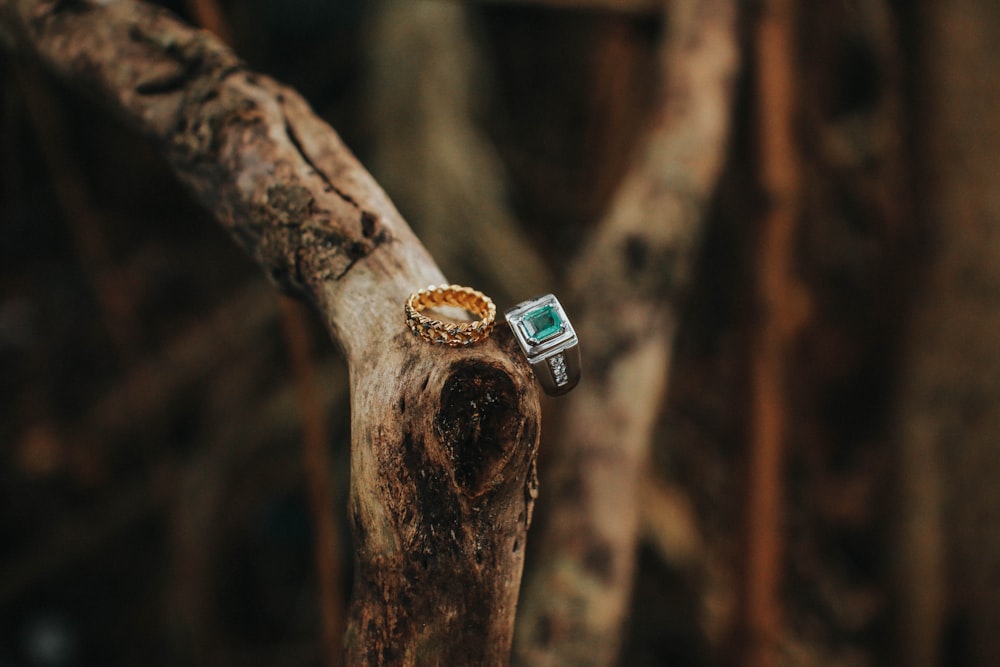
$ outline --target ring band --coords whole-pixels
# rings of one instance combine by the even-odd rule
[[[581,368],[578,338],[563,308],[554,295],[548,294],[521,303],[505,311],[505,317],[536,376],[546,393],[553,395],[565,394],[576,386],[580,378]]]
[[[492,300],[480,292],[471,288],[457,285],[436,286],[432,285],[411,294],[405,304],[406,323],[414,334],[435,343],[453,347],[468,345],[484,340],[488,337],[493,328],[496,314],[496,307]],[[472,322],[451,322],[434,319],[423,314],[424,309],[451,306],[466,310],[478,319]]]

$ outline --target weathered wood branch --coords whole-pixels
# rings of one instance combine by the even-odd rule
[[[178,176],[282,289],[311,300],[348,359],[352,399],[352,473],[350,511],[357,543],[355,583],[348,632],[348,659],[351,664],[502,664],[508,654],[527,525],[531,515],[539,409],[534,381],[525,365],[517,362],[509,336],[499,333],[484,344],[461,350],[438,348],[409,334],[401,307],[410,291],[444,278],[382,191],[332,131],[294,91],[252,71],[210,34],[183,25],[162,10],[135,2],[93,3],[82,0],[0,0],[0,31],[34,53],[52,70],[89,90],[160,146]]]
[[[759,124],[761,186],[769,203],[762,225],[757,260],[756,295],[761,317],[751,345],[751,415],[746,508],[746,561],[741,604],[742,659],[748,667],[761,667],[776,663],[782,650],[780,580],[783,547],[782,520],[784,453],[789,423],[786,379],[789,369],[791,343],[803,327],[808,310],[807,296],[796,276],[793,265],[795,232],[800,212],[800,167],[794,139],[795,103],[793,62],[794,3],[784,0],[772,0],[762,4],[762,15],[756,30],[758,120]]]
[[[546,495],[553,503],[534,538],[545,559],[527,575],[514,656],[521,665],[613,665],[631,590],[638,533],[641,479],[648,461],[654,425],[664,393],[677,312],[707,207],[725,158],[737,55],[735,3],[730,0],[669,2],[660,65],[660,100],[641,151],[618,191],[609,211],[571,270],[572,299],[579,314],[574,325],[586,350],[585,369],[588,381],[568,395],[555,442],[546,443]]]
[[[281,318],[295,382],[298,387],[303,436],[303,469],[314,525],[314,550],[316,563],[322,646],[325,667],[340,667],[342,663],[341,639],[344,629],[344,603],[341,548],[339,538],[339,513],[334,512],[336,491],[332,473],[333,464],[327,446],[330,440],[328,421],[321,402],[320,384],[310,338],[308,314],[298,302],[285,297],[280,297]]]

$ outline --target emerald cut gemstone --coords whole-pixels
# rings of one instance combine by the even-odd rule
[[[525,333],[531,343],[538,344],[561,333],[566,329],[563,321],[555,307],[551,305],[546,305],[528,312],[520,321]]]

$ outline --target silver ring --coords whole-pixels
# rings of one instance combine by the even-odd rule
[[[581,373],[578,338],[563,308],[554,295],[550,294],[525,301],[505,311],[505,317],[543,389],[550,395],[561,395],[573,389],[579,381]]]

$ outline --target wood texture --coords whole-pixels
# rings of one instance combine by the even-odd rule
[[[783,638],[780,593],[783,546],[784,463],[789,417],[787,382],[791,344],[804,323],[808,307],[806,295],[794,272],[794,244],[800,212],[800,168],[794,134],[796,111],[796,92],[794,88],[794,3],[783,0],[762,3],[762,15],[756,29],[756,78],[760,148],[760,180],[768,206],[762,222],[756,280],[756,296],[761,318],[751,346],[751,419],[745,528],[747,536],[742,598],[743,665],[761,667],[778,663]]]
[[[671,7],[655,71],[657,92],[642,96],[630,95],[628,75],[643,69],[640,43],[660,26],[656,19],[617,16],[599,26],[556,12],[546,15],[545,29],[524,20],[531,10],[505,9],[500,19],[520,40],[514,46],[492,10],[477,14],[455,3],[416,3],[402,1],[382,2],[370,54],[377,74],[375,91],[379,168],[389,186],[399,188],[401,204],[416,214],[443,249],[468,242],[473,251],[497,255],[477,268],[496,279],[512,270],[498,261],[511,254],[488,241],[502,229],[503,247],[526,259],[515,270],[552,282],[581,334],[585,370],[579,388],[550,405],[555,427],[543,443],[543,497],[548,517],[537,525],[519,617],[513,660],[519,664],[611,665],[617,657],[630,589],[639,524],[640,496],[655,417],[661,406],[676,313],[708,201],[724,157],[736,64],[735,7],[726,2],[701,6],[683,1]],[[552,160],[545,186],[518,189],[539,164],[510,159],[512,154],[537,159],[544,148],[530,141],[551,132],[571,143],[596,173],[581,181],[614,191],[612,209],[594,211],[603,221],[593,230],[579,211],[592,194],[581,187],[569,195],[553,183],[578,182],[565,174],[583,166]],[[513,107],[536,124],[528,130],[510,118],[515,149],[502,154],[475,122],[476,98],[484,78],[496,83],[497,105]],[[640,116],[649,126],[637,142],[618,142],[606,151],[603,141],[629,135],[617,125],[629,103],[657,101]],[[568,70],[577,52],[561,53],[568,40],[600,65],[595,72]],[[554,215],[533,217],[520,210],[521,225],[512,224],[509,197]],[[477,26],[494,40],[478,52],[470,35]],[[453,178],[421,188],[438,167],[447,167]],[[509,47],[522,55],[508,72],[499,50]],[[541,92],[531,90],[547,77],[555,76],[564,85]],[[512,175],[505,187],[498,174],[498,152]],[[547,103],[567,110],[566,117],[536,111]],[[628,177],[621,182],[621,164],[632,157]],[[558,288],[563,267],[570,272],[570,284]],[[532,43],[532,36],[543,39],[547,29],[554,32],[549,43]],[[575,238],[572,244],[552,242],[561,235]],[[556,116],[573,126],[553,128]],[[494,62],[497,68],[483,73],[482,62]],[[577,124],[586,127],[581,150]]]
[[[384,194],[333,132],[294,91],[252,71],[208,33],[184,26],[160,9],[134,2],[3,0],[0,4],[0,30],[39,57],[47,66],[91,92],[160,146],[176,173],[282,290],[307,298],[316,306],[347,359],[351,376],[352,434],[351,518],[357,541],[354,590],[347,635],[349,664],[503,664],[508,654],[527,526],[531,515],[539,410],[535,383],[525,364],[517,361],[511,338],[500,333],[484,344],[461,350],[443,350],[409,334],[401,307],[410,291],[445,279]]]
[[[283,331],[288,349],[295,383],[298,391],[302,426],[303,454],[303,471],[313,519],[314,549],[317,572],[322,648],[325,667],[340,667],[342,663],[341,639],[344,632],[344,595],[342,589],[342,549],[339,538],[339,520],[341,513],[335,511],[337,495],[332,473],[333,461],[327,446],[330,441],[328,421],[323,409],[320,392],[320,384],[310,338],[308,314],[300,303],[286,297],[278,297]]]
[[[523,665],[609,665],[616,659],[632,585],[639,526],[641,483],[652,445],[652,432],[664,393],[678,307],[703,224],[705,210],[724,161],[737,56],[734,2],[669,2],[660,57],[660,97],[645,138],[604,219],[586,243],[570,270],[570,310],[585,353],[585,381],[565,399],[558,429],[546,453],[545,490],[552,503],[534,539],[544,559],[527,575],[514,658]]]

